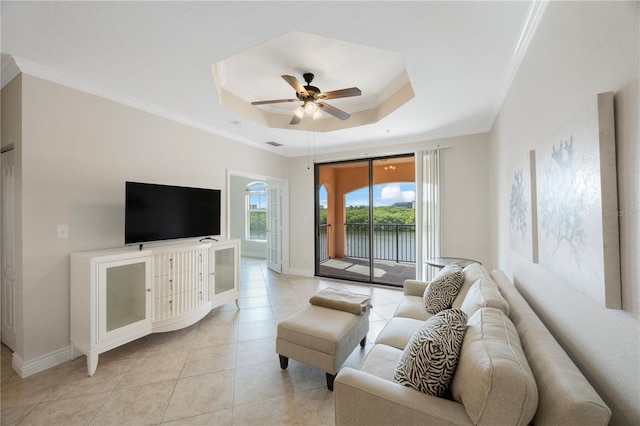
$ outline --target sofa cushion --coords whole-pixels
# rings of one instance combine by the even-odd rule
[[[480,263],[474,263],[469,265],[463,269],[464,280],[456,298],[452,303],[452,307],[455,308],[460,309],[465,298],[470,288],[477,280],[481,278],[485,278],[490,279],[490,275],[488,271]]]
[[[503,312],[495,308],[481,308],[469,320],[467,330],[464,338],[454,379],[451,387],[453,399],[464,405],[467,414],[474,424],[495,425],[499,424],[528,425],[536,412],[538,401],[538,394],[535,380],[522,348],[515,326]]]
[[[418,296],[404,296],[401,300],[394,314],[394,317],[403,317],[416,319],[424,321],[433,316],[425,308],[423,297],[422,295]]]
[[[508,303],[501,294],[496,283],[492,280],[485,278],[481,278],[474,283],[469,290],[462,304],[461,309],[470,317],[478,310],[484,307],[491,307],[496,308],[502,311],[508,316],[510,312],[509,304]]]
[[[447,309],[435,315],[426,321],[423,327],[414,334],[404,350],[401,358],[397,365],[393,378],[394,382],[417,389],[419,391],[435,396],[443,396],[449,389],[455,371],[460,349],[466,328],[467,316],[463,311],[456,309]]]
[[[402,349],[398,349],[393,347],[381,344],[375,344],[368,354],[360,367],[361,371],[389,381],[393,380],[395,369],[403,353]]]
[[[387,323],[377,337],[374,343],[388,345],[403,350],[416,332],[424,326],[425,321],[411,318],[394,317]]]
[[[455,299],[459,292],[464,280],[462,269],[459,264],[449,264],[442,269],[433,279],[426,288],[423,295],[424,302],[426,310],[431,314],[435,314],[446,309],[450,308],[452,303]]]

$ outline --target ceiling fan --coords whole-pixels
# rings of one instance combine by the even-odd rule
[[[342,120],[347,120],[351,115],[324,102],[325,100],[332,99],[356,96],[361,96],[361,90],[355,87],[326,92],[321,92],[319,88],[310,85],[315,75],[311,73],[304,73],[303,78],[307,84],[304,87],[294,76],[286,75],[282,75],[282,78],[296,90],[296,99],[287,99],[260,101],[251,102],[252,105],[259,105],[290,102],[302,101],[303,105],[296,110],[289,124],[294,126],[300,122],[305,113],[312,114],[318,110],[318,108]]]

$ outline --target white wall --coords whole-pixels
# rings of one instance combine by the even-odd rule
[[[639,2],[550,2],[490,134],[492,171],[490,186],[497,191],[491,195],[496,215],[491,225],[498,267],[512,275],[516,284],[582,371],[613,411],[611,424],[640,424],[640,306],[639,220],[640,212],[638,103]],[[526,261],[509,248],[508,227],[510,181],[508,169],[530,149],[535,149],[536,144],[600,93],[615,91],[619,210],[623,212],[620,222],[623,310],[608,310],[567,283],[555,278],[542,267]]]
[[[345,152],[329,155],[290,158],[291,242],[291,272],[303,275],[313,275],[314,268],[314,160],[319,163],[357,158],[366,158],[389,155],[411,153],[440,146],[448,148],[441,150],[442,210],[442,255],[455,256],[475,259],[492,268],[489,238],[489,147],[487,133],[418,143],[397,145],[381,148]]]
[[[226,212],[226,169],[250,172],[287,179],[288,170],[286,158],[211,134],[101,98],[27,75],[22,75],[22,140],[20,144],[22,173],[21,238],[22,279],[20,291],[24,299],[22,306],[23,345],[16,354],[26,362],[69,346],[69,252],[124,246],[124,182],[128,180],[179,185],[218,188],[223,190],[222,212]],[[56,239],[57,224],[69,224],[69,239]],[[228,218],[222,217],[222,230],[226,229]]]

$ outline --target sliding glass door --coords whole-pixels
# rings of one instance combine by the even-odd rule
[[[413,155],[400,156],[320,164],[315,165],[316,225],[316,275],[365,282],[401,286],[404,280],[416,278],[415,249],[415,168]]]
[[[372,234],[373,244],[372,268],[375,283],[395,285],[401,285],[405,279],[415,279],[416,248],[415,201],[416,195],[414,157],[410,156],[372,160],[373,206],[373,230]]]
[[[370,282],[371,265],[369,257],[370,243],[369,234],[370,212],[370,194],[369,185],[370,177],[369,160],[316,165],[316,275],[361,281]]]

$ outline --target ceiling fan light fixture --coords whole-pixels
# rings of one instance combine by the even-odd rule
[[[296,92],[296,99],[281,99],[262,101],[254,101],[250,103],[253,105],[260,105],[301,101],[302,105],[296,110],[289,124],[294,125],[299,124],[305,114],[315,119],[319,117],[317,115],[321,111],[325,112],[341,120],[347,120],[351,115],[325,102],[324,99],[333,99],[357,96],[361,96],[361,90],[356,87],[325,92],[321,92],[319,88],[309,85],[314,77],[312,73],[306,73],[303,75],[307,85],[303,86],[294,76],[286,75],[281,76]]]
[[[311,101],[306,101],[304,104],[304,110],[309,114],[313,114],[317,109],[317,105],[315,102]]]

